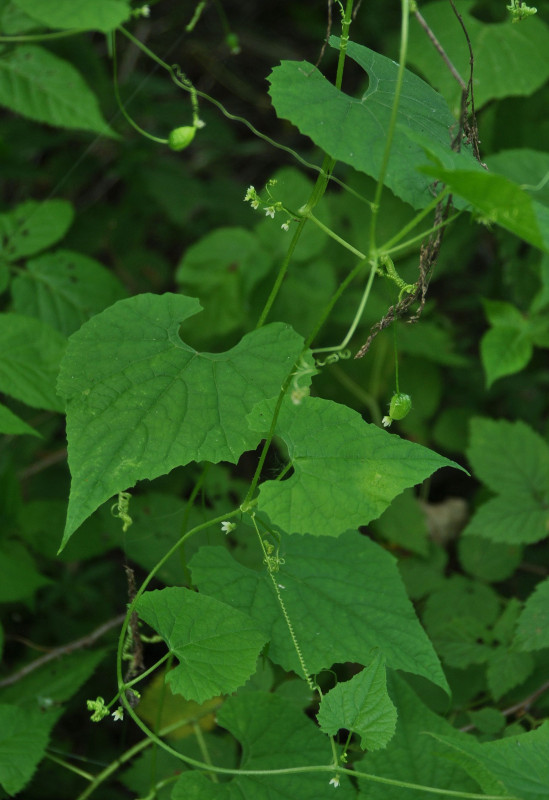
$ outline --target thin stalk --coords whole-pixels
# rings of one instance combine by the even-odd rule
[[[440,201],[450,192],[446,187],[423,209],[408,223],[398,231],[398,233],[380,247],[380,252],[386,252],[398,242],[400,241],[424,219],[431,211],[435,210]]]
[[[443,220],[438,224],[433,226],[428,230],[421,233],[401,244],[383,251],[384,255],[390,255],[391,253],[395,253],[408,248],[413,245],[424,240],[426,237],[440,229],[446,227],[449,223],[454,221],[460,214],[460,212],[449,219]]]
[[[77,767],[63,759],[60,758],[46,751],[44,757],[70,771],[91,782],[94,780],[94,776]]]
[[[150,140],[160,144],[167,145],[168,139],[159,138],[149,133],[140,127],[133,119],[126,110],[121,98],[119,90],[118,79],[116,40],[116,31],[113,31],[111,38],[112,57],[113,67],[113,87],[116,101],[120,111],[128,123],[141,135]]]
[[[86,32],[90,32],[86,29],[74,29],[70,30],[40,34],[12,35],[14,36],[0,36],[0,43],[34,42],[53,40],[64,38],[80,34]]]
[[[385,147],[381,166],[376,187],[370,223],[370,254],[374,254],[376,250],[375,240],[376,236],[376,229],[382,193],[396,127],[400,96],[403,82],[407,52],[408,36],[409,0],[401,0],[401,31],[399,61],[399,65],[395,87],[395,92]]]

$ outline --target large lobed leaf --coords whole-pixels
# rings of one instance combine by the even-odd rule
[[[221,694],[229,694],[245,683],[255,670],[258,654],[267,640],[249,616],[211,597],[199,594],[184,588],[172,587],[145,593],[139,600],[136,609],[140,617],[155,629],[165,640],[170,650],[181,663],[167,674],[167,680],[173,692],[181,694],[187,699],[201,703]]]
[[[308,397],[299,406],[288,402],[283,405],[277,422],[276,433],[286,443],[294,474],[285,481],[266,481],[261,485],[258,508],[269,516],[272,522],[289,532],[309,533],[320,536],[338,536],[344,531],[364,525],[378,517],[403,490],[421,482],[440,467],[458,465],[426,448],[402,439],[362,420],[359,414],[348,407],[323,399]],[[248,417],[251,428],[264,434],[268,431],[275,403],[269,401],[259,404]]]
[[[168,293],[161,296],[146,294],[120,301],[88,321],[71,338],[59,375],[58,391],[66,400],[68,443],[72,485],[63,544],[87,517],[104,501],[142,479],[153,479],[193,460],[236,462],[242,453],[257,446],[261,436],[248,428],[245,417],[256,403],[277,393],[303,346],[302,339],[285,324],[275,323],[248,334],[232,349],[223,353],[199,353],[180,339],[178,332],[181,321],[198,312],[200,306],[196,299]]]
[[[309,63],[284,61],[270,75],[270,94],[278,116],[289,120],[331,156],[375,178],[379,176],[388,133],[398,68],[394,61],[354,42],[348,42],[347,55],[359,64],[369,76],[369,86],[361,97],[352,97],[340,91]],[[418,209],[432,201],[431,180],[417,172],[417,167],[426,163],[424,151],[413,134],[421,135],[440,156],[449,152],[456,121],[443,98],[419,77],[406,69],[400,99],[397,121],[385,183],[396,195]],[[467,151],[456,159],[473,170],[476,162]],[[331,36],[330,44],[339,46],[339,40]]]
[[[447,690],[447,683],[432,645],[420,625],[406,593],[394,559],[378,545],[355,531],[336,538],[293,535],[283,537],[280,555],[283,559],[276,580],[309,671],[314,674],[339,662],[369,663],[376,646],[384,656],[388,666],[423,676]],[[236,562],[225,549],[203,546],[190,562],[194,582],[205,592],[240,610],[250,613],[270,638],[269,655],[272,660],[301,675],[302,671],[283,615],[267,571],[257,572]]]

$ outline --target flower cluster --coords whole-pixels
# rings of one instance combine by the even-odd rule
[[[250,202],[252,208],[256,210],[261,207],[265,210],[265,215],[274,219],[275,213],[285,210],[284,209],[280,201],[272,202],[268,205],[260,198],[254,186],[250,185],[247,190],[244,198],[244,202]],[[289,229],[291,219],[287,219],[284,223],[281,224],[281,229],[287,232]],[[269,181],[268,185],[274,185],[275,181]]]

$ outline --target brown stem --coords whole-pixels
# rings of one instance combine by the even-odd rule
[[[90,646],[99,638],[111,629],[121,624],[125,618],[125,614],[121,614],[101,625],[91,633],[74,641],[56,648],[39,658],[26,665],[18,671],[0,681],[0,687],[8,686],[17,682],[35,670],[55,659],[61,656],[66,655],[79,649]]]

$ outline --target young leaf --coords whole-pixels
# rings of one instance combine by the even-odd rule
[[[235,463],[243,452],[256,447],[261,437],[248,429],[245,416],[258,401],[276,394],[303,346],[302,339],[284,324],[275,323],[247,334],[235,347],[225,353],[199,353],[179,338],[178,329],[183,320],[197,313],[200,307],[197,299],[167,293],[161,296],[143,294],[117,303],[91,319],[71,337],[59,376],[59,392],[67,401],[67,432],[72,485],[63,543],[96,508],[114,494],[134,485],[140,479],[153,479],[193,460],[226,461]]]
[[[549,760],[547,756],[549,745],[549,723],[546,722],[537,729],[517,736],[511,736],[495,741],[481,743],[472,737],[458,740],[432,733],[440,743],[447,745],[449,757],[461,764],[479,784],[485,792],[505,793],[523,800],[547,800],[549,781]]]
[[[0,390],[33,407],[37,408],[60,411],[64,407],[55,391],[55,382],[60,363],[66,344],[66,339],[51,327],[33,318],[11,313],[0,314]]]
[[[515,642],[515,646],[524,651],[531,651],[544,649],[549,647],[549,579],[545,579],[537,585],[534,591],[527,600],[518,621]]]
[[[240,766],[241,770],[275,770],[298,766],[329,765],[333,757],[328,740],[303,712],[277,694],[251,692],[228,698],[217,714],[218,724],[226,729],[240,742],[242,755]],[[314,773],[241,775],[233,778],[229,784],[214,785],[209,781],[198,781],[194,771],[183,773],[175,786],[171,796],[173,800],[226,800],[233,798],[244,800],[333,800],[334,786],[330,784],[331,772]],[[356,796],[355,791],[343,774],[336,796],[349,800]]]
[[[121,24],[129,17],[130,11],[127,3],[123,0],[95,0],[91,3],[87,0],[57,0],[53,2],[49,0],[12,0],[20,9],[36,20],[50,28],[96,30],[106,33],[113,30]]]
[[[0,704],[0,785],[10,795],[16,794],[22,790],[31,778],[39,762],[43,757],[48,741],[51,725],[54,720],[48,715],[39,710],[30,711],[13,705],[5,704]]]
[[[139,599],[136,610],[140,617],[164,638],[170,650],[181,663],[168,673],[166,679],[173,692],[181,694],[187,699],[201,703],[220,694],[229,694],[244,684],[255,671],[257,658],[267,639],[248,616],[213,598],[182,588],[174,587],[147,592]]]
[[[0,59],[0,104],[19,114],[40,122],[59,127],[84,130],[116,138],[115,134],[102,117],[96,97],[88,87],[80,74],[71,64],[37,45],[21,45],[6,53]]]
[[[78,329],[87,319],[126,296],[126,292],[114,275],[93,259],[83,255],[63,250],[59,250],[28,261],[26,270],[19,273],[12,282],[12,293],[14,310],[37,317],[68,336]]]
[[[476,476],[497,494],[478,509],[462,535],[479,535],[497,542],[510,544],[533,543],[545,538],[549,532],[549,448],[543,439],[523,422],[496,421],[478,418],[472,420],[470,444],[467,454]]]
[[[322,697],[317,718],[321,730],[333,736],[342,728],[358,733],[361,739],[361,749],[372,751],[385,747],[394,735],[397,716],[397,711],[387,692],[384,659],[379,653],[368,666],[348,681],[339,683]]]
[[[406,593],[394,559],[385,550],[357,532],[350,532],[338,538],[293,535],[283,537],[281,554],[284,560],[276,574],[276,580],[290,618],[306,664],[312,674],[340,662],[370,663],[372,648],[378,647],[388,666],[424,676],[447,691],[447,683],[432,645],[420,625]],[[249,612],[270,638],[269,658],[302,676],[302,670],[270,578],[265,571],[259,573],[237,563],[225,549],[204,547],[190,561],[193,579],[202,590],[236,608]]]
[[[375,178],[379,175],[388,133],[398,65],[390,59],[354,42],[348,42],[347,55],[359,64],[369,76],[369,87],[360,98],[351,97],[340,91],[309,63],[284,61],[270,75],[270,94],[278,116],[289,120],[331,156]],[[398,196],[416,208],[421,208],[432,200],[431,181],[418,173],[416,168],[426,162],[423,149],[408,133],[420,132],[438,153],[450,152],[451,132],[456,123],[444,99],[420,78],[406,69],[403,83],[396,128],[385,183]],[[473,169],[472,157],[466,152],[458,159]],[[340,41],[332,36],[329,43],[337,47]]]
[[[8,261],[14,261],[34,254],[51,246],[64,237],[73,220],[74,212],[71,204],[65,200],[55,199],[41,202],[31,200],[20,204],[13,211],[0,215],[0,251],[2,258]]]
[[[407,488],[418,484],[442,466],[460,467],[453,462],[419,445],[411,443],[363,421],[356,411],[328,400],[308,397],[299,405],[284,404],[279,415],[276,432],[286,443],[294,474],[286,481],[266,481],[261,485],[258,508],[269,516],[272,522],[289,532],[337,537],[344,531],[364,525],[380,516],[394,498]],[[248,417],[251,428],[265,435],[272,417],[273,402],[259,403]]]

